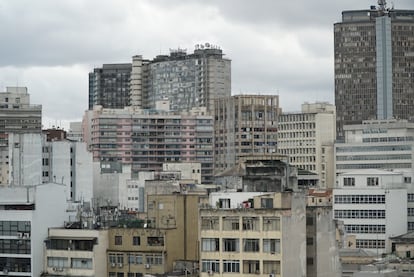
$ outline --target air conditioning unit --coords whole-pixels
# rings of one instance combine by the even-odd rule
[[[215,273],[211,270],[209,270],[206,272],[210,275],[213,275]]]
[[[114,264],[113,262],[111,265],[112,268],[116,266],[115,262]]]
[[[148,269],[150,268],[150,264],[145,264],[145,268]]]
[[[22,237],[25,239],[30,239],[30,233],[23,233]]]
[[[123,266],[122,262],[121,264],[120,262],[118,265],[119,268],[122,268]]]
[[[57,268],[57,271],[62,272],[63,270],[63,268]]]
[[[25,233],[20,232],[18,233],[17,234],[18,238],[21,238],[19,239],[23,238],[24,234]]]
[[[57,271],[58,269],[55,267],[52,268],[53,271]]]
[[[271,273],[273,274],[269,274],[269,277],[275,277],[275,274]]]

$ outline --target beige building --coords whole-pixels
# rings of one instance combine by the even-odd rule
[[[219,209],[205,208],[200,209],[200,277],[213,275],[222,276],[233,276],[237,274],[244,276],[306,276],[306,212],[304,195],[300,193],[285,192],[252,196],[251,205],[245,206],[255,208],[223,208]]]
[[[44,270],[42,276],[75,276],[79,277],[90,276],[107,276],[107,266],[106,251],[108,243],[108,230],[73,229],[55,228],[50,228],[48,232],[48,237],[45,243],[45,253]]]
[[[189,273],[195,272],[198,261],[198,223],[197,225],[199,196],[197,195],[172,194],[168,195],[148,195],[147,216],[146,220],[126,223],[122,227],[109,229],[108,263],[107,268],[109,276],[130,276],[130,274],[160,274],[176,271],[183,271],[187,269]]]
[[[255,155],[268,156],[276,152],[277,130],[277,123],[278,117],[281,112],[279,105],[279,97],[275,95],[236,95],[216,99],[214,107],[214,135],[215,151],[214,155],[215,175],[219,174],[238,165],[242,157]]]
[[[326,188],[332,188],[334,183],[333,146],[336,137],[335,133],[336,117],[335,106],[327,103],[304,103],[302,106],[302,111],[297,113],[284,113],[279,118],[278,141],[277,146],[279,153],[289,157],[289,163],[302,169],[318,174],[320,182],[320,186]]]

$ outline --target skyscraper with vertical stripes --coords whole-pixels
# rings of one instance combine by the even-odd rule
[[[337,137],[343,137],[343,126],[350,124],[360,124],[363,120],[396,118],[401,119],[409,119],[414,118],[414,10],[400,10],[387,7],[385,0],[379,0],[377,5],[365,10],[342,11],[342,21],[334,24],[335,79],[335,103],[337,110]]]

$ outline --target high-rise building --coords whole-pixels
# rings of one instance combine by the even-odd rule
[[[239,164],[242,158],[254,155],[261,159],[265,156],[269,156],[276,155],[277,147],[277,137],[278,117],[281,112],[279,105],[279,97],[275,95],[237,95],[216,99],[214,109],[214,131],[215,153],[214,157],[215,161],[215,173],[218,174]]]
[[[278,152],[288,157],[289,163],[301,169],[309,171],[318,174],[320,182],[320,186],[332,188],[334,184],[333,163],[333,147],[335,139],[335,127],[336,121],[335,106],[327,103],[303,103],[301,112],[291,113],[284,113],[279,117],[278,140]]]
[[[94,71],[89,73],[89,109],[91,110],[96,105],[100,105],[106,108],[122,108],[131,104],[130,84],[132,67],[130,63],[125,63],[121,64],[105,64],[100,68],[95,68]]]
[[[132,63],[120,64],[104,64],[102,68],[97,68],[89,74],[89,111],[96,105],[100,105],[106,108],[123,108],[127,106],[132,106],[141,108],[154,109],[157,101],[168,99],[170,103],[170,108],[175,111],[190,110],[195,107],[205,107],[212,112],[215,98],[231,95],[231,61],[225,58],[222,50],[217,46],[207,43],[202,45],[197,44],[193,54],[187,54],[186,49],[170,49],[170,55],[159,55],[151,60],[144,60],[141,55],[132,56]]]
[[[334,24],[335,78],[335,103],[337,110],[337,137],[343,137],[343,125],[358,124],[364,120],[397,118],[398,119],[411,119],[414,115],[414,10],[399,10],[386,7],[385,0],[380,0],[378,8],[372,5],[370,9],[346,11],[342,11],[342,22]]]
[[[122,172],[122,165],[131,165],[132,176],[136,177],[139,171],[161,171],[163,163],[170,162],[201,162],[201,168],[202,184],[212,183],[213,173],[213,117],[207,114],[206,109],[194,109],[189,112],[181,113],[163,110],[147,110],[130,108],[122,109],[104,109],[96,107],[93,111],[88,111],[85,120],[91,120],[91,124],[83,124],[90,125],[91,130],[84,133],[91,133],[91,139],[84,139],[90,142],[94,161],[100,163],[102,173]]]

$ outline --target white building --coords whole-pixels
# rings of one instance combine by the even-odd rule
[[[339,175],[337,179],[337,187],[333,190],[334,202],[333,207],[335,219],[340,220],[344,222],[344,229],[348,234],[356,235],[356,248],[361,248],[365,250],[370,250],[379,254],[390,252],[391,248],[389,238],[406,233],[407,231],[407,184],[404,184],[404,175],[401,173],[371,169],[369,170],[357,170]]]
[[[63,226],[66,216],[66,197],[65,186],[49,183],[35,186],[25,186],[0,188],[0,276],[18,276],[27,277],[31,276],[36,277],[40,276],[43,268],[43,256],[44,252],[43,241],[48,237],[48,227],[58,227]]]
[[[385,169],[412,172],[414,168],[413,160],[414,142],[414,124],[405,120],[374,120],[370,121],[365,121],[361,124],[344,126],[345,139],[344,143],[335,143],[335,167],[336,175],[352,170],[359,169]]]
[[[302,111],[297,113],[284,113],[279,117],[278,140],[278,150],[280,154],[285,155],[289,157],[289,163],[299,168],[318,174],[321,187],[332,188],[334,184],[333,165],[333,147],[335,139],[336,121],[336,114],[334,105],[326,103],[304,103],[302,106]]]

